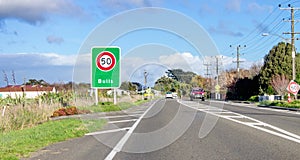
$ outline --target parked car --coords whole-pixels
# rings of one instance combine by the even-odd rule
[[[205,93],[204,89],[200,88],[192,88],[191,92],[190,93],[190,100],[193,101],[195,99],[201,99],[203,102],[205,99]]]

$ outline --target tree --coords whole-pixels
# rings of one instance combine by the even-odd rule
[[[166,72],[168,77],[180,82],[185,83],[186,83],[190,84],[193,77],[197,75],[196,73],[188,71],[186,72],[181,69],[171,69],[173,70],[169,70]]]
[[[50,84],[45,81],[41,79],[42,80],[30,79],[29,78],[28,82],[25,83],[25,85],[40,85],[47,86]]]
[[[137,90],[136,86],[131,83],[132,82],[125,81],[121,83],[120,89],[131,91],[136,91]]]
[[[204,88],[206,80],[206,79],[199,75],[197,75],[193,77],[191,81],[191,85],[194,87],[199,87]]]
[[[7,87],[9,84],[8,77],[4,70],[2,70],[4,78],[4,82],[6,82]]]
[[[155,82],[154,89],[164,92],[170,91],[171,89],[177,87],[175,86],[179,86],[179,82],[171,78],[163,76],[163,77],[160,78]],[[180,87],[175,88],[177,89]]]
[[[235,99],[242,100],[248,100],[251,96],[256,95],[259,93],[259,85],[258,81],[259,77],[258,75],[259,65],[255,64],[248,70],[244,69],[240,70],[240,77],[238,80],[236,77],[236,70],[234,69],[229,70],[225,72],[222,72],[219,77],[219,84],[221,84],[221,87],[224,86],[224,91],[226,88],[226,98],[228,99],[237,100]]]
[[[287,92],[286,88],[288,85],[290,81],[289,80],[286,75],[282,74],[280,75],[274,75],[271,80],[271,84],[274,89],[277,93],[278,94],[282,96]]]
[[[262,63],[260,62],[259,62],[252,64],[252,65],[249,70],[251,77],[255,77],[255,76],[259,75],[260,71],[262,67]]]
[[[291,49],[291,45],[288,43],[281,42],[276,46],[275,46],[270,50],[268,55],[266,55],[264,59],[264,63],[259,75],[259,80],[260,86],[263,92],[268,92],[268,94],[274,94],[272,90],[271,89],[272,87],[270,81],[271,83],[272,76],[279,74],[283,74],[287,76],[286,78],[291,79],[292,79],[292,64]],[[299,68],[299,64],[297,64],[297,70],[298,74],[300,70]],[[298,58],[296,59],[299,59],[299,55]]]

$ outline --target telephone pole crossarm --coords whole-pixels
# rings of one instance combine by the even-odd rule
[[[236,47],[237,53],[236,54],[237,60],[232,62],[237,63],[237,77],[239,80],[240,76],[240,71],[239,73],[240,69],[240,63],[244,61],[241,61],[240,58],[240,54],[241,56],[240,51],[241,48],[245,48],[246,46],[247,45],[241,46],[242,45],[237,45]],[[230,47],[233,47],[231,44]]]

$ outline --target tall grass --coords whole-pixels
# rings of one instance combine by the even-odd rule
[[[31,104],[21,105],[20,104],[11,106],[7,106],[5,112],[3,113],[5,114],[0,116],[0,132],[7,132],[7,131],[23,129],[25,128],[34,126],[43,122],[47,121],[52,113],[59,105],[57,104],[53,104],[49,105],[49,104],[42,104],[29,103]],[[5,107],[1,107],[1,113],[3,112],[4,108]]]

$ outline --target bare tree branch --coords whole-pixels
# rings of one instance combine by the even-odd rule
[[[288,86],[289,82],[289,80],[286,75],[282,74],[283,75],[274,75],[271,80],[271,84],[274,89],[277,93],[277,94],[282,95],[287,92],[286,87]]]

